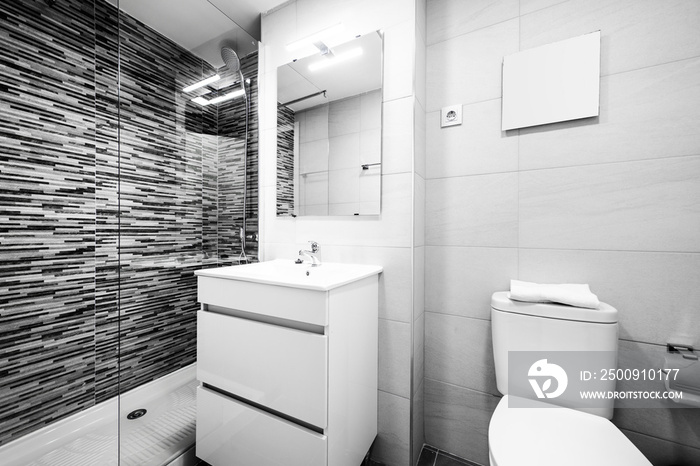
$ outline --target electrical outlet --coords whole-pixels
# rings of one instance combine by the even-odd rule
[[[450,126],[459,125],[462,123],[462,105],[452,105],[454,106],[443,107],[441,110],[441,127],[446,127]]]

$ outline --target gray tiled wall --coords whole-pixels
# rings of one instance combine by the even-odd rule
[[[667,341],[679,338],[700,344],[697,283],[700,272],[700,106],[700,43],[697,39],[700,26],[700,3],[681,0],[667,2],[584,0],[552,1],[530,0],[429,0],[427,22],[426,305],[425,330],[425,434],[427,443],[482,464],[488,464],[487,434],[489,418],[498,400],[491,351],[489,305],[491,292],[508,289],[510,277],[542,283],[567,282],[589,283],[602,300],[620,309],[620,366],[637,359],[656,365]],[[600,117],[506,132],[500,132],[502,56],[597,30],[602,31]],[[656,409],[617,409],[613,421],[656,464],[700,464],[700,446],[698,410]],[[464,124],[448,128],[439,128],[440,107],[462,104]]]

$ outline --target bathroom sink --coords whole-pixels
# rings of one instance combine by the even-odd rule
[[[327,291],[382,272],[382,267],[375,265],[324,263],[316,268],[307,263],[297,264],[293,260],[283,259],[276,260],[244,265],[215,268],[197,270],[195,274],[200,277],[211,277],[272,285],[323,291]]]

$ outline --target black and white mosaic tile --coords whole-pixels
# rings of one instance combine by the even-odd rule
[[[95,344],[93,331],[95,324],[95,109],[94,10],[77,0],[70,0],[52,10],[41,1],[0,2],[0,112],[0,288],[0,443],[19,436],[71,413],[91,406],[94,401]]]
[[[245,101],[241,98],[225,101],[219,105],[218,121],[219,167],[218,176],[219,226],[218,230],[219,258],[227,264],[237,261],[241,248],[240,232],[243,222],[243,205],[242,201],[244,181],[241,168],[243,161],[243,148],[245,141],[245,120],[242,116],[245,111]],[[250,79],[250,83],[246,85],[250,102],[250,110],[248,126],[246,186],[247,195],[246,204],[246,236],[254,236],[258,231],[258,110],[257,106],[258,96],[258,86],[257,71],[258,63],[257,52],[241,59],[241,70],[245,79]],[[258,242],[249,238],[246,242],[246,254],[250,260],[257,260]],[[230,72],[224,68],[218,71],[224,82],[230,76]],[[230,86],[238,89],[240,85],[237,81]],[[229,89],[222,89],[223,93]]]
[[[294,214],[294,131],[294,111],[278,102],[277,109],[277,157],[276,161],[277,169],[277,199],[276,203],[277,215],[290,215]]]
[[[257,113],[251,116],[247,171],[242,168],[242,143],[228,143],[242,140],[240,107],[242,100],[227,105],[199,107],[180,89],[217,70],[135,20],[119,12],[105,1],[62,0],[51,7],[38,0],[0,2],[0,312],[0,440],[1,444],[195,361],[196,268],[226,264],[240,251],[240,242],[231,229],[242,221],[242,179],[248,176],[247,234],[257,233]],[[257,54],[243,58],[245,76],[251,78],[252,109],[257,110]],[[257,257],[257,242],[247,242],[248,257]]]

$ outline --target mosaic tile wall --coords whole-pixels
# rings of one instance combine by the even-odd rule
[[[42,1],[0,2],[0,162],[0,400],[0,445],[117,394],[119,374],[122,392],[191,363],[195,358],[196,281],[192,271],[202,267],[228,264],[240,246],[227,230],[242,216],[242,144],[222,144],[222,140],[242,140],[240,108],[241,100],[221,108],[197,106],[179,92],[182,87],[214,72],[208,65],[128,16],[122,14],[119,37],[117,11],[104,1],[62,0],[50,8]],[[248,190],[248,234],[257,233],[257,138],[250,138],[248,158]],[[242,59],[246,75],[257,71],[257,55]],[[257,78],[252,74],[252,108],[257,109]],[[257,242],[247,243],[248,256],[257,258]],[[257,134],[257,114],[251,118],[250,132]],[[121,45],[121,76],[117,72],[119,41]],[[227,183],[235,187],[230,192],[218,188]],[[121,81],[120,102],[117,93],[118,77]]]
[[[30,431],[36,427],[93,404],[95,372],[95,343],[93,330],[95,323],[95,145],[96,133],[95,110],[94,11],[77,0],[71,0],[51,10],[43,2],[23,1],[0,3],[0,151],[0,401],[0,443]]]
[[[293,110],[279,103],[277,106],[277,196],[276,200],[277,206],[277,215],[290,215],[294,214],[294,129],[295,115]]]
[[[243,193],[242,171],[238,168],[242,165],[245,128],[245,120],[242,116],[245,111],[245,101],[241,99],[233,99],[220,104],[218,114],[219,174],[218,178],[219,220],[218,253],[220,260],[229,263],[237,261],[241,249],[240,230],[242,226],[243,204],[241,200]],[[245,79],[251,79],[247,87],[250,103],[248,150],[247,163],[246,236],[256,236],[258,231],[258,83],[257,75],[258,57],[256,53],[241,58],[241,70]],[[246,254],[249,260],[258,260],[258,241],[250,237],[246,242]],[[219,69],[223,82],[227,82],[227,78],[231,73],[224,69]],[[232,86],[238,89],[240,85],[236,82]]]

